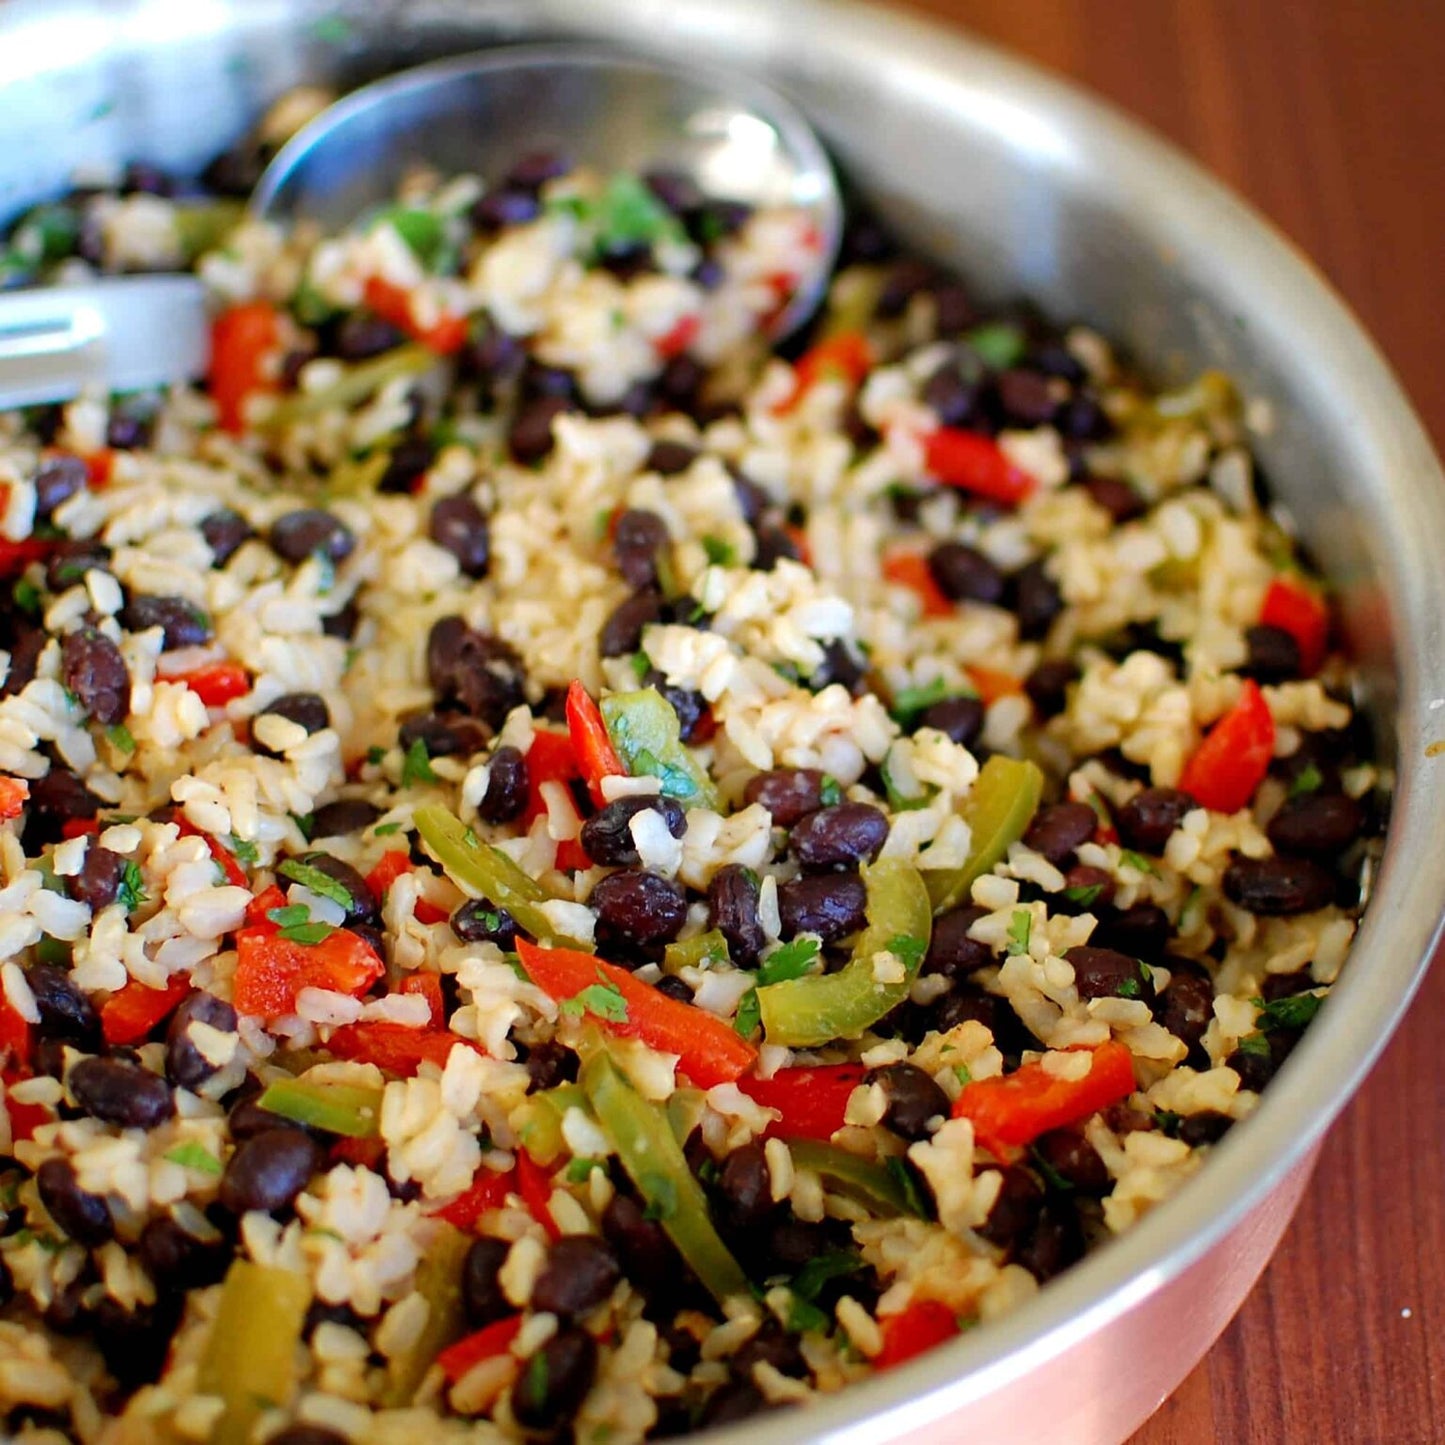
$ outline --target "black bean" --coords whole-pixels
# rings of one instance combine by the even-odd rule
[[[74,820],[95,818],[102,803],[72,770],[56,764],[41,778],[31,780],[23,842],[33,856],[44,844],[60,841],[65,824]]]
[[[1188,812],[1197,805],[1191,795],[1178,789],[1163,787],[1147,787],[1128,800],[1115,814],[1115,822],[1121,841],[1128,848],[1154,856],[1161,855],[1170,837]]]
[[[595,884],[589,902],[597,913],[596,934],[599,948],[617,950],[630,957],[651,957],[659,955],[663,945],[676,939],[686,921],[687,909],[686,895],[680,886],[658,874],[644,871],[613,873]]]
[[[1038,371],[1022,368],[1011,368],[1002,372],[995,378],[994,387],[996,396],[1006,421],[1024,427],[1036,427],[1048,423],[1054,415],[1056,404],[1048,378]]]
[[[602,627],[599,638],[599,650],[602,658],[629,655],[639,650],[644,628],[661,620],[663,612],[663,598],[656,590],[645,590],[633,594],[617,606]]]
[[[566,175],[572,168],[572,160],[561,152],[553,150],[536,150],[525,154],[515,162],[506,177],[507,184],[523,189],[535,191],[548,181]]]
[[[686,830],[686,816],[675,799],[643,795],[619,798],[606,805],[583,825],[580,836],[581,846],[594,863],[605,866],[629,866],[640,861],[631,830],[631,822],[640,812],[660,813],[673,838],[681,838]]]
[[[359,922],[375,922],[379,916],[379,908],[364,878],[356,868],[343,860],[321,851],[307,851],[298,861],[306,866],[317,869],[345,891],[348,900],[342,905],[346,911],[345,923],[348,927]]]
[[[1154,959],[1163,952],[1173,934],[1173,928],[1167,914],[1158,905],[1141,901],[1123,910],[1102,910],[1093,937],[1096,944],[1125,953],[1135,958]]]
[[[880,1084],[888,1101],[882,1123],[904,1138],[915,1141],[927,1138],[931,1132],[928,1126],[935,1118],[948,1119],[951,1103],[943,1090],[927,1072],[913,1065],[900,1062],[871,1071],[866,1077],[867,1082]]]
[[[39,659],[49,641],[49,636],[42,628],[31,626],[16,617],[13,621],[14,637],[9,644],[10,662],[3,682],[0,686],[0,696],[13,696],[22,691],[36,676]]]
[[[563,1318],[577,1318],[590,1312],[609,1298],[622,1273],[617,1256],[606,1242],[593,1235],[567,1235],[551,1245],[546,1262],[534,1285],[529,1302],[531,1308],[551,1312]]]
[[[553,1088],[563,1083],[576,1081],[579,1062],[577,1054],[556,1041],[544,1041],[531,1046],[524,1063],[529,1077],[528,1093],[537,1092]]]
[[[1081,999],[1112,997],[1152,1000],[1154,993],[1153,982],[1138,959],[1109,948],[1082,945],[1069,948],[1063,956],[1074,968],[1076,988]]]
[[[67,1084],[79,1107],[97,1119],[124,1127],[148,1129],[157,1127],[174,1113],[174,1101],[167,1081],[141,1065],[121,1058],[84,1058],[70,1069]]]
[[[1087,441],[1102,440],[1113,433],[1113,423],[1097,397],[1087,392],[1082,392],[1068,401],[1055,416],[1054,424],[1066,439],[1074,441]]]
[[[1272,1049],[1263,1036],[1254,1034],[1225,1059],[1225,1065],[1235,1071],[1239,1076],[1242,1088],[1257,1092],[1261,1091],[1273,1078],[1279,1066]]]
[[[620,1192],[613,1195],[601,1217],[602,1233],[620,1260],[630,1282],[647,1294],[666,1293],[675,1285],[679,1266],[676,1254],[661,1225],[647,1216],[643,1208],[632,1196]]]
[[[114,1226],[105,1198],[81,1189],[74,1166],[67,1158],[53,1157],[41,1164],[36,1174],[36,1181],[41,1202],[63,1232],[78,1243],[91,1248],[101,1246],[113,1237]]]
[[[679,1002],[690,1003],[694,1002],[695,995],[692,989],[682,978],[674,976],[662,976],[653,986],[657,992],[669,998]]]
[[[971,298],[961,283],[950,280],[942,280],[933,286],[933,295],[936,317],[936,330],[939,336],[954,336],[971,327],[977,321],[977,314]]]
[[[668,684],[664,675],[655,669],[649,669],[643,680],[643,686],[656,688],[677,714],[680,738],[685,742],[690,741],[708,709],[707,703],[701,692]]]
[[[312,836],[317,839],[332,837],[343,837],[362,832],[379,819],[383,811],[374,804],[362,799],[339,799],[316,809],[312,816]]]
[[[1235,857],[1224,871],[1223,887],[1227,897],[1238,906],[1258,915],[1283,916],[1312,911],[1326,906],[1335,897],[1336,877],[1328,868],[1308,858],[1273,857],[1260,859]]]
[[[1217,1143],[1232,1127],[1235,1121],[1231,1116],[1214,1111],[1204,1111],[1186,1117],[1180,1122],[1177,1133],[1179,1139],[1192,1147]]]
[[[180,1292],[217,1283],[223,1277],[229,1262],[230,1248],[222,1241],[203,1241],[186,1230],[168,1215],[159,1215],[148,1222],[140,1235],[138,1251],[141,1262],[157,1287],[162,1290]]]
[[[871,804],[848,801],[822,808],[799,821],[791,831],[790,848],[802,866],[811,870],[854,868],[877,857],[887,839],[889,828],[888,819],[881,810]]]
[[[1064,605],[1058,586],[1048,575],[1042,559],[1029,563],[1013,577],[1013,609],[1018,617],[1019,635],[1022,640],[1037,640],[1043,637]]]
[[[252,527],[243,516],[229,508],[222,508],[207,515],[199,524],[201,535],[211,550],[215,567],[222,567],[244,542],[254,535]]]
[[[719,1387],[711,1394],[697,1419],[697,1428],[706,1429],[736,1423],[760,1413],[768,1408],[767,1401],[757,1387],[749,1380],[733,1379]]]
[[[360,610],[354,595],[336,611],[322,616],[322,630],[324,635],[349,641],[354,637],[360,618]]]
[[[1096,915],[1109,906],[1115,896],[1115,882],[1107,870],[1087,865],[1075,864],[1066,871],[1064,891],[1051,897],[1050,907],[1058,912],[1071,914],[1092,913]]]
[[[131,414],[118,410],[113,412],[107,422],[106,437],[106,446],[113,450],[132,450],[148,445],[153,431],[153,419]]]
[[[1005,579],[999,568],[984,554],[976,549],[956,541],[946,541],[935,547],[927,559],[929,572],[941,592],[952,600],[969,600],[996,605],[1002,600],[1005,589]]]
[[[781,526],[764,524],[757,528],[755,553],[750,565],[753,570],[772,571],[779,560],[801,561],[801,552],[793,537]]]
[[[675,475],[687,469],[702,454],[699,448],[683,442],[667,439],[659,439],[652,443],[645,462],[645,468],[664,476]]]
[[[695,181],[684,171],[654,169],[644,173],[643,179],[646,186],[665,207],[675,215],[683,216],[700,208],[704,203],[705,197]]]
[[[646,509],[631,508],[622,512],[614,522],[612,543],[615,560],[624,578],[633,589],[654,587],[658,582],[657,553],[669,543],[669,533],[665,522],[659,515]]]
[[[1035,814],[1023,836],[1023,843],[1056,865],[1061,865],[1080,846],[1094,836],[1099,819],[1093,808],[1085,803],[1062,802],[1045,806]]]
[[[1271,819],[1266,830],[1270,842],[1279,853],[1324,858],[1330,858],[1340,853],[1361,834],[1364,826],[1364,811],[1356,801],[1343,793],[1317,791],[1288,798]]]
[[[481,231],[497,231],[507,227],[525,224],[536,218],[541,212],[541,203],[535,191],[512,187],[505,187],[488,192],[471,207],[470,218],[475,228]]]
[[[294,723],[303,728],[308,735],[314,734],[332,725],[329,709],[324,699],[315,693],[299,692],[281,695],[261,710],[258,716],[275,715]],[[257,751],[269,752],[265,745],[256,743],[255,747]]]
[[[66,635],[62,643],[61,665],[65,686],[74,694],[85,711],[104,726],[122,722],[130,709],[130,677],[126,663],[117,645],[95,627],[84,626]]]
[[[805,768],[773,769],[756,775],[745,785],[744,798],[748,804],[761,804],[771,815],[774,826],[791,829],[805,817],[818,811],[824,806],[824,795],[827,785],[827,775],[818,770]]]
[[[409,494],[415,492],[435,459],[436,447],[428,437],[412,434],[404,437],[392,451],[385,469],[377,483],[377,491],[389,494]],[[440,538],[433,535],[433,540],[440,542]]]
[[[46,564],[46,583],[51,592],[60,592],[82,581],[89,570],[108,571],[111,558],[110,549],[94,538],[64,539],[55,543]]]
[[[1090,476],[1082,484],[1093,502],[1107,512],[1115,525],[1121,525],[1138,517],[1146,510],[1145,503],[1131,484],[1121,478],[1098,476]]]
[[[1247,661],[1239,670],[1241,674],[1264,684],[1277,684],[1299,677],[1302,664],[1299,646],[1295,638],[1283,629],[1265,624],[1257,624],[1246,629]]]
[[[512,1389],[511,1406],[513,1417],[526,1430],[555,1431],[572,1420],[592,1386],[597,1367],[597,1346],[591,1335],[579,1328],[567,1328],[553,1336],[525,1363],[520,1377]]]
[[[43,462],[34,479],[36,520],[49,519],[58,506],[85,488],[88,477],[86,465],[80,457],[66,453],[49,458]]]
[[[752,1230],[763,1224],[776,1208],[771,1193],[771,1177],[762,1142],[752,1141],[731,1151],[723,1162],[717,1177],[717,1189],[721,1199],[720,1215],[730,1229],[738,1232]]]
[[[697,402],[697,394],[706,376],[705,368],[693,357],[685,352],[668,359],[657,379],[658,391],[666,406],[687,413],[693,413]],[[703,289],[713,289],[722,279],[721,267],[705,256],[694,268],[692,276]]]
[[[1014,1261],[1028,1270],[1042,1283],[1054,1277],[1080,1258],[1084,1251],[1084,1239],[1077,1214],[1068,1201],[1054,1200],[1045,1203],[1036,1220],[1014,1250]]]
[[[72,1043],[81,1050],[90,1051],[98,1047],[101,1033],[99,1015],[88,997],[63,970],[48,964],[35,964],[26,971],[26,978],[34,998],[39,1016],[39,1030],[42,1037]]]
[[[759,917],[760,883],[757,875],[743,865],[734,863],[723,866],[711,879],[708,887],[709,921],[726,939],[731,960],[738,968],[753,968],[767,940]]]
[[[959,695],[932,704],[919,714],[914,729],[929,728],[943,733],[956,743],[964,747],[972,747],[981,734],[985,718],[985,705],[981,699],[973,696]]]
[[[490,739],[490,730],[476,719],[454,711],[423,711],[409,714],[403,717],[398,736],[398,744],[403,753],[409,753],[418,741],[422,743],[428,758],[451,756],[470,756],[484,749]]]
[[[751,1380],[754,1365],[765,1363],[783,1374],[801,1377],[807,1373],[807,1366],[797,1341],[785,1331],[776,1319],[768,1318],[757,1332],[732,1355],[729,1365],[735,1377],[744,1380]]]
[[[498,1275],[510,1253],[507,1241],[488,1237],[479,1237],[472,1243],[464,1260],[462,1276],[462,1301],[470,1329],[479,1329],[512,1313],[513,1309],[502,1288]]]
[[[930,286],[936,280],[937,272],[931,264],[915,257],[905,257],[892,264],[886,273],[877,304],[877,314],[882,317],[896,317],[901,315],[912,297]]]
[[[440,499],[433,507],[429,525],[429,535],[432,541],[455,557],[463,574],[472,578],[480,578],[486,575],[489,566],[490,542],[488,521],[481,509],[470,497],[463,494]]]
[[[513,708],[525,703],[525,675],[520,657],[512,647],[500,639],[467,627],[460,617],[441,618],[430,631],[427,647],[428,678],[443,702],[455,700],[464,711],[499,730]]]
[[[496,749],[489,760],[487,788],[478,806],[479,816],[485,821],[495,824],[510,822],[524,811],[528,797],[528,773],[524,756],[515,746],[503,745]]]
[[[1031,1172],[1021,1166],[1013,1165],[1002,1169],[1003,1180],[998,1196],[987,1218],[977,1231],[986,1239],[1002,1248],[1007,1248],[1014,1244],[1034,1226],[1043,1207],[1045,1195],[1042,1186]]]
[[[498,392],[519,379],[526,365],[526,351],[521,341],[498,327],[491,320],[474,321],[472,336],[459,354],[459,362],[466,375],[480,382],[483,405],[494,404]]]
[[[921,399],[936,415],[941,425],[948,427],[966,427],[978,419],[982,395],[982,389],[977,378],[968,378],[956,363],[947,363],[937,369],[925,384]]]
[[[140,594],[132,597],[120,614],[120,620],[129,631],[138,632],[157,626],[163,628],[163,648],[167,650],[204,644],[211,639],[213,632],[209,616],[199,607],[183,597]]]
[[[335,354],[343,360],[354,362],[366,360],[397,348],[407,341],[406,333],[392,322],[370,313],[361,312],[346,315],[335,329],[334,344]]]
[[[989,947],[969,937],[969,930],[985,914],[983,909],[970,905],[953,909],[935,919],[928,950],[921,971],[926,974],[943,974],[954,979],[960,979],[993,962],[993,955]]]
[[[73,897],[87,905],[94,913],[112,904],[118,896],[128,861],[122,856],[93,842],[88,849],[80,871],[67,880]]]
[[[493,942],[505,952],[514,949],[518,930],[516,923],[510,913],[483,900],[471,900],[459,907],[451,916],[450,924],[457,937],[464,942]]]
[[[778,887],[778,901],[783,934],[787,939],[804,932],[818,934],[824,943],[833,942],[858,931],[866,922],[866,888],[857,874],[806,875],[789,881]]]
[[[231,1004],[205,991],[197,990],[184,999],[174,1013],[168,1028],[165,1062],[166,1074],[173,1084],[192,1090],[197,1089],[216,1073],[216,1067],[203,1056],[191,1039],[189,1029],[195,1021],[227,1034],[237,1029],[237,1013]]]
[[[1041,1135],[1036,1141],[1034,1147],[1048,1168],[1078,1192],[1089,1195],[1102,1195],[1112,1187],[1112,1180],[1100,1155],[1083,1134],[1071,1129],[1060,1129]]]
[[[296,1127],[272,1127],[245,1139],[228,1161],[220,1184],[219,1197],[221,1204],[237,1217],[250,1210],[277,1211],[289,1207],[324,1161],[324,1150],[310,1135]]]
[[[556,417],[570,409],[571,403],[567,398],[559,396],[539,396],[524,402],[517,412],[508,433],[508,446],[513,459],[524,466],[540,462],[552,449],[554,442],[552,424]]]
[[[282,559],[298,565],[317,553],[335,562],[343,561],[354,550],[356,539],[350,530],[337,518],[325,510],[308,508],[291,511],[281,516],[272,525],[269,535],[270,546]]]
[[[1213,1017],[1214,989],[1210,980],[1188,972],[1178,971],[1172,973],[1170,982],[1155,1001],[1154,1014],[1156,1021],[1194,1052]]]

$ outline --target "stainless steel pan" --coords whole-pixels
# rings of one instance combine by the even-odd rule
[[[1029,294],[1057,316],[1090,320],[1121,340],[1164,380],[1207,364],[1226,367],[1274,416],[1257,447],[1277,491],[1335,583],[1384,746],[1399,766],[1398,797],[1384,866],[1351,963],[1330,1001],[1250,1122],[1229,1136],[1201,1176],[1127,1235],[1081,1264],[1012,1316],[801,1414],[784,1412],[709,1438],[760,1444],[1120,1440],[1184,1377],[1232,1315],[1272,1252],[1306,1181],[1320,1137],[1362,1079],[1409,1002],[1436,942],[1445,892],[1445,851],[1436,843],[1445,779],[1426,747],[1445,731],[1445,616],[1445,483],[1420,426],[1368,338],[1300,255],[1180,155],[1066,86],[967,38],[843,0],[342,0],[12,0],[0,9],[0,216],[61,189],[74,164],[135,157],[193,170],[228,143],[280,91],[304,78],[353,82],[424,58],[485,44],[570,35],[610,41],[631,51],[720,62],[759,73],[793,96],[823,129],[848,173],[912,240],[963,268],[985,294]]]

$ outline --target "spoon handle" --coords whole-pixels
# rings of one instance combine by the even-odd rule
[[[194,277],[165,275],[111,278],[90,283],[0,293],[0,410],[71,399],[84,390],[127,391],[184,381],[204,373],[208,351],[208,330],[203,286]]]

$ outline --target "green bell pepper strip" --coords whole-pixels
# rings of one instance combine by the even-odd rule
[[[472,896],[479,896],[508,912],[523,930],[539,940],[551,940],[564,947],[592,953],[592,945],[558,935],[546,913],[538,906],[549,897],[540,885],[524,873],[512,859],[498,849],[481,843],[470,829],[446,809],[434,804],[417,808],[413,820],[418,833],[451,880]]]
[[[877,1216],[887,1218],[909,1215],[923,1217],[915,1192],[906,1188],[899,1174],[888,1167],[862,1158],[827,1142],[805,1138],[786,1140],[795,1167],[810,1170],[822,1176],[836,1191],[865,1205]]]
[[[370,1138],[378,1134],[382,1095],[382,1089],[328,1082],[283,1079],[270,1084],[257,1101],[259,1107],[294,1122],[353,1138]]]
[[[659,778],[662,793],[690,806],[716,809],[719,801],[716,787],[680,738],[680,724],[675,710],[654,687],[610,696],[601,701],[600,708],[611,741],[630,776],[646,775]]]
[[[389,381],[426,372],[437,364],[437,355],[420,343],[409,343],[354,365],[332,385],[315,392],[298,392],[278,403],[264,424],[271,429],[278,429],[300,420],[319,415],[334,408],[348,408],[377,392]]]
[[[287,1405],[297,1387],[296,1352],[313,1293],[308,1279],[303,1275],[238,1259],[231,1264],[222,1287],[218,1310],[198,1369],[197,1386],[199,1393],[221,1397],[226,1407],[209,1436],[211,1445],[248,1445],[257,1419],[268,1409]]]
[[[714,929],[687,940],[666,945],[662,965],[663,971],[668,974],[676,974],[686,967],[695,967],[710,963],[728,962],[729,957],[728,944],[720,930]]]
[[[590,1031],[583,1044],[584,1060],[579,1080],[600,1123],[610,1137],[620,1159],[647,1206],[708,1292],[721,1304],[730,1297],[749,1293],[746,1276],[715,1230],[708,1213],[705,1195],[692,1173],[665,1114],[639,1094],[609,1054],[601,1036]]]
[[[760,987],[757,991],[766,1041],[796,1048],[818,1047],[834,1040],[856,1038],[907,998],[931,938],[931,914],[928,890],[916,868],[902,860],[884,859],[865,870],[867,927],[856,941],[850,961],[837,973],[807,975]],[[883,983],[874,978],[874,956],[886,950],[896,954],[905,967],[902,981]]]
[[[934,914],[944,913],[966,901],[975,880],[995,867],[1003,859],[1010,844],[1022,837],[1040,802],[1044,776],[1036,764],[995,754],[985,762],[961,811],[971,827],[972,840],[969,856],[960,868],[923,871]]]
[[[473,1239],[447,1224],[418,1267],[414,1286],[428,1304],[427,1321],[409,1347],[387,1361],[387,1378],[381,1393],[381,1403],[390,1409],[409,1406],[441,1350],[463,1334],[466,1325],[462,1295],[464,1264]]]
[[[529,1156],[541,1165],[550,1166],[566,1149],[562,1128],[563,1119],[568,1109],[574,1107],[590,1114],[588,1102],[581,1089],[573,1084],[564,1084],[532,1095],[524,1103],[516,1116],[518,1137]]]

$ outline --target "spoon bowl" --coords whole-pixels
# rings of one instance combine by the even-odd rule
[[[334,231],[392,200],[407,174],[424,165],[441,174],[478,173],[491,186],[523,155],[551,151],[606,172],[664,170],[690,178],[705,198],[765,206],[793,206],[806,212],[823,244],[772,328],[775,339],[788,334],[810,317],[821,299],[841,233],[841,204],[831,163],[811,126],[786,99],[751,78],[710,69],[651,62],[578,45],[540,45],[489,50],[416,67],[361,88],[320,114],[285,145],[268,167],[251,201],[253,215],[287,224],[305,220]]]

